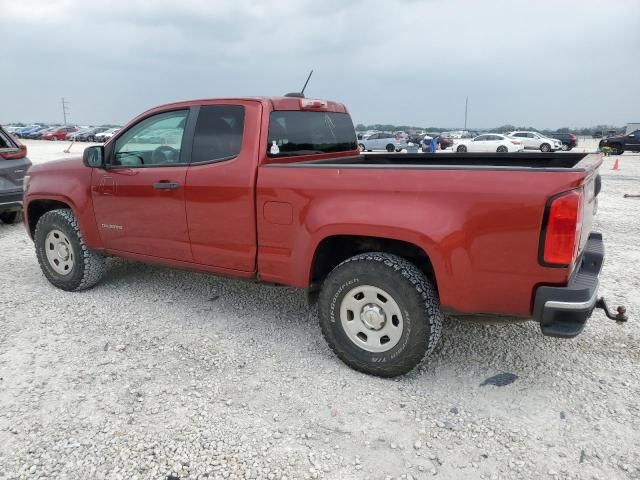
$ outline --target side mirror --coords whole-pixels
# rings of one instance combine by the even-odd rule
[[[84,150],[83,155],[83,161],[84,165],[90,168],[104,168],[104,146],[99,145],[95,146],[88,147]]]

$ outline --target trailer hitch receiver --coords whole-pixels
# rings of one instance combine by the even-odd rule
[[[628,318],[626,314],[626,307],[622,306],[618,306],[616,310],[617,313],[613,313],[609,308],[604,298],[602,297],[595,302],[595,307],[603,310],[606,316],[610,319],[615,321],[620,324],[627,322]]]

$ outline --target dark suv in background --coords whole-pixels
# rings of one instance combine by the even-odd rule
[[[618,135],[605,138],[599,142],[599,147],[600,151],[604,147],[610,147],[613,153],[619,155],[624,153],[625,151],[640,152],[640,130],[636,130],[625,135]]]
[[[554,133],[549,135],[550,137],[561,141],[562,145],[562,151],[569,151],[577,146],[577,136],[573,134],[567,133]]]
[[[23,183],[24,177],[31,163],[27,156],[27,148],[12,136],[0,126],[0,220],[5,223],[15,223],[21,219],[21,210],[23,198]]]

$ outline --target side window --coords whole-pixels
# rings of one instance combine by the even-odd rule
[[[521,138],[526,137],[526,134],[522,133],[517,133],[512,136]]]
[[[485,135],[483,135],[475,138],[474,141],[478,142],[481,141],[485,141],[489,138]]]
[[[199,113],[195,129],[191,162],[193,163],[211,161],[219,161],[232,158],[238,155],[241,151],[244,128],[244,107],[236,105],[212,105],[201,107]]]
[[[180,110],[157,114],[147,118],[132,127],[116,140],[113,162],[114,166],[136,167],[149,166],[167,166],[184,163],[181,157],[181,148],[185,125],[189,110]]]

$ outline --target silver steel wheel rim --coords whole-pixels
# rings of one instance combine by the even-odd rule
[[[400,308],[390,294],[379,288],[368,285],[363,285],[352,289],[343,297],[340,307],[340,317],[342,326],[349,339],[357,346],[367,351],[379,353],[388,351],[397,345],[401,338],[403,331],[403,318]]]
[[[73,248],[69,239],[63,232],[57,229],[53,229],[46,236],[44,246],[47,260],[51,268],[57,273],[61,275],[66,275],[70,274],[73,268],[75,259]]]

